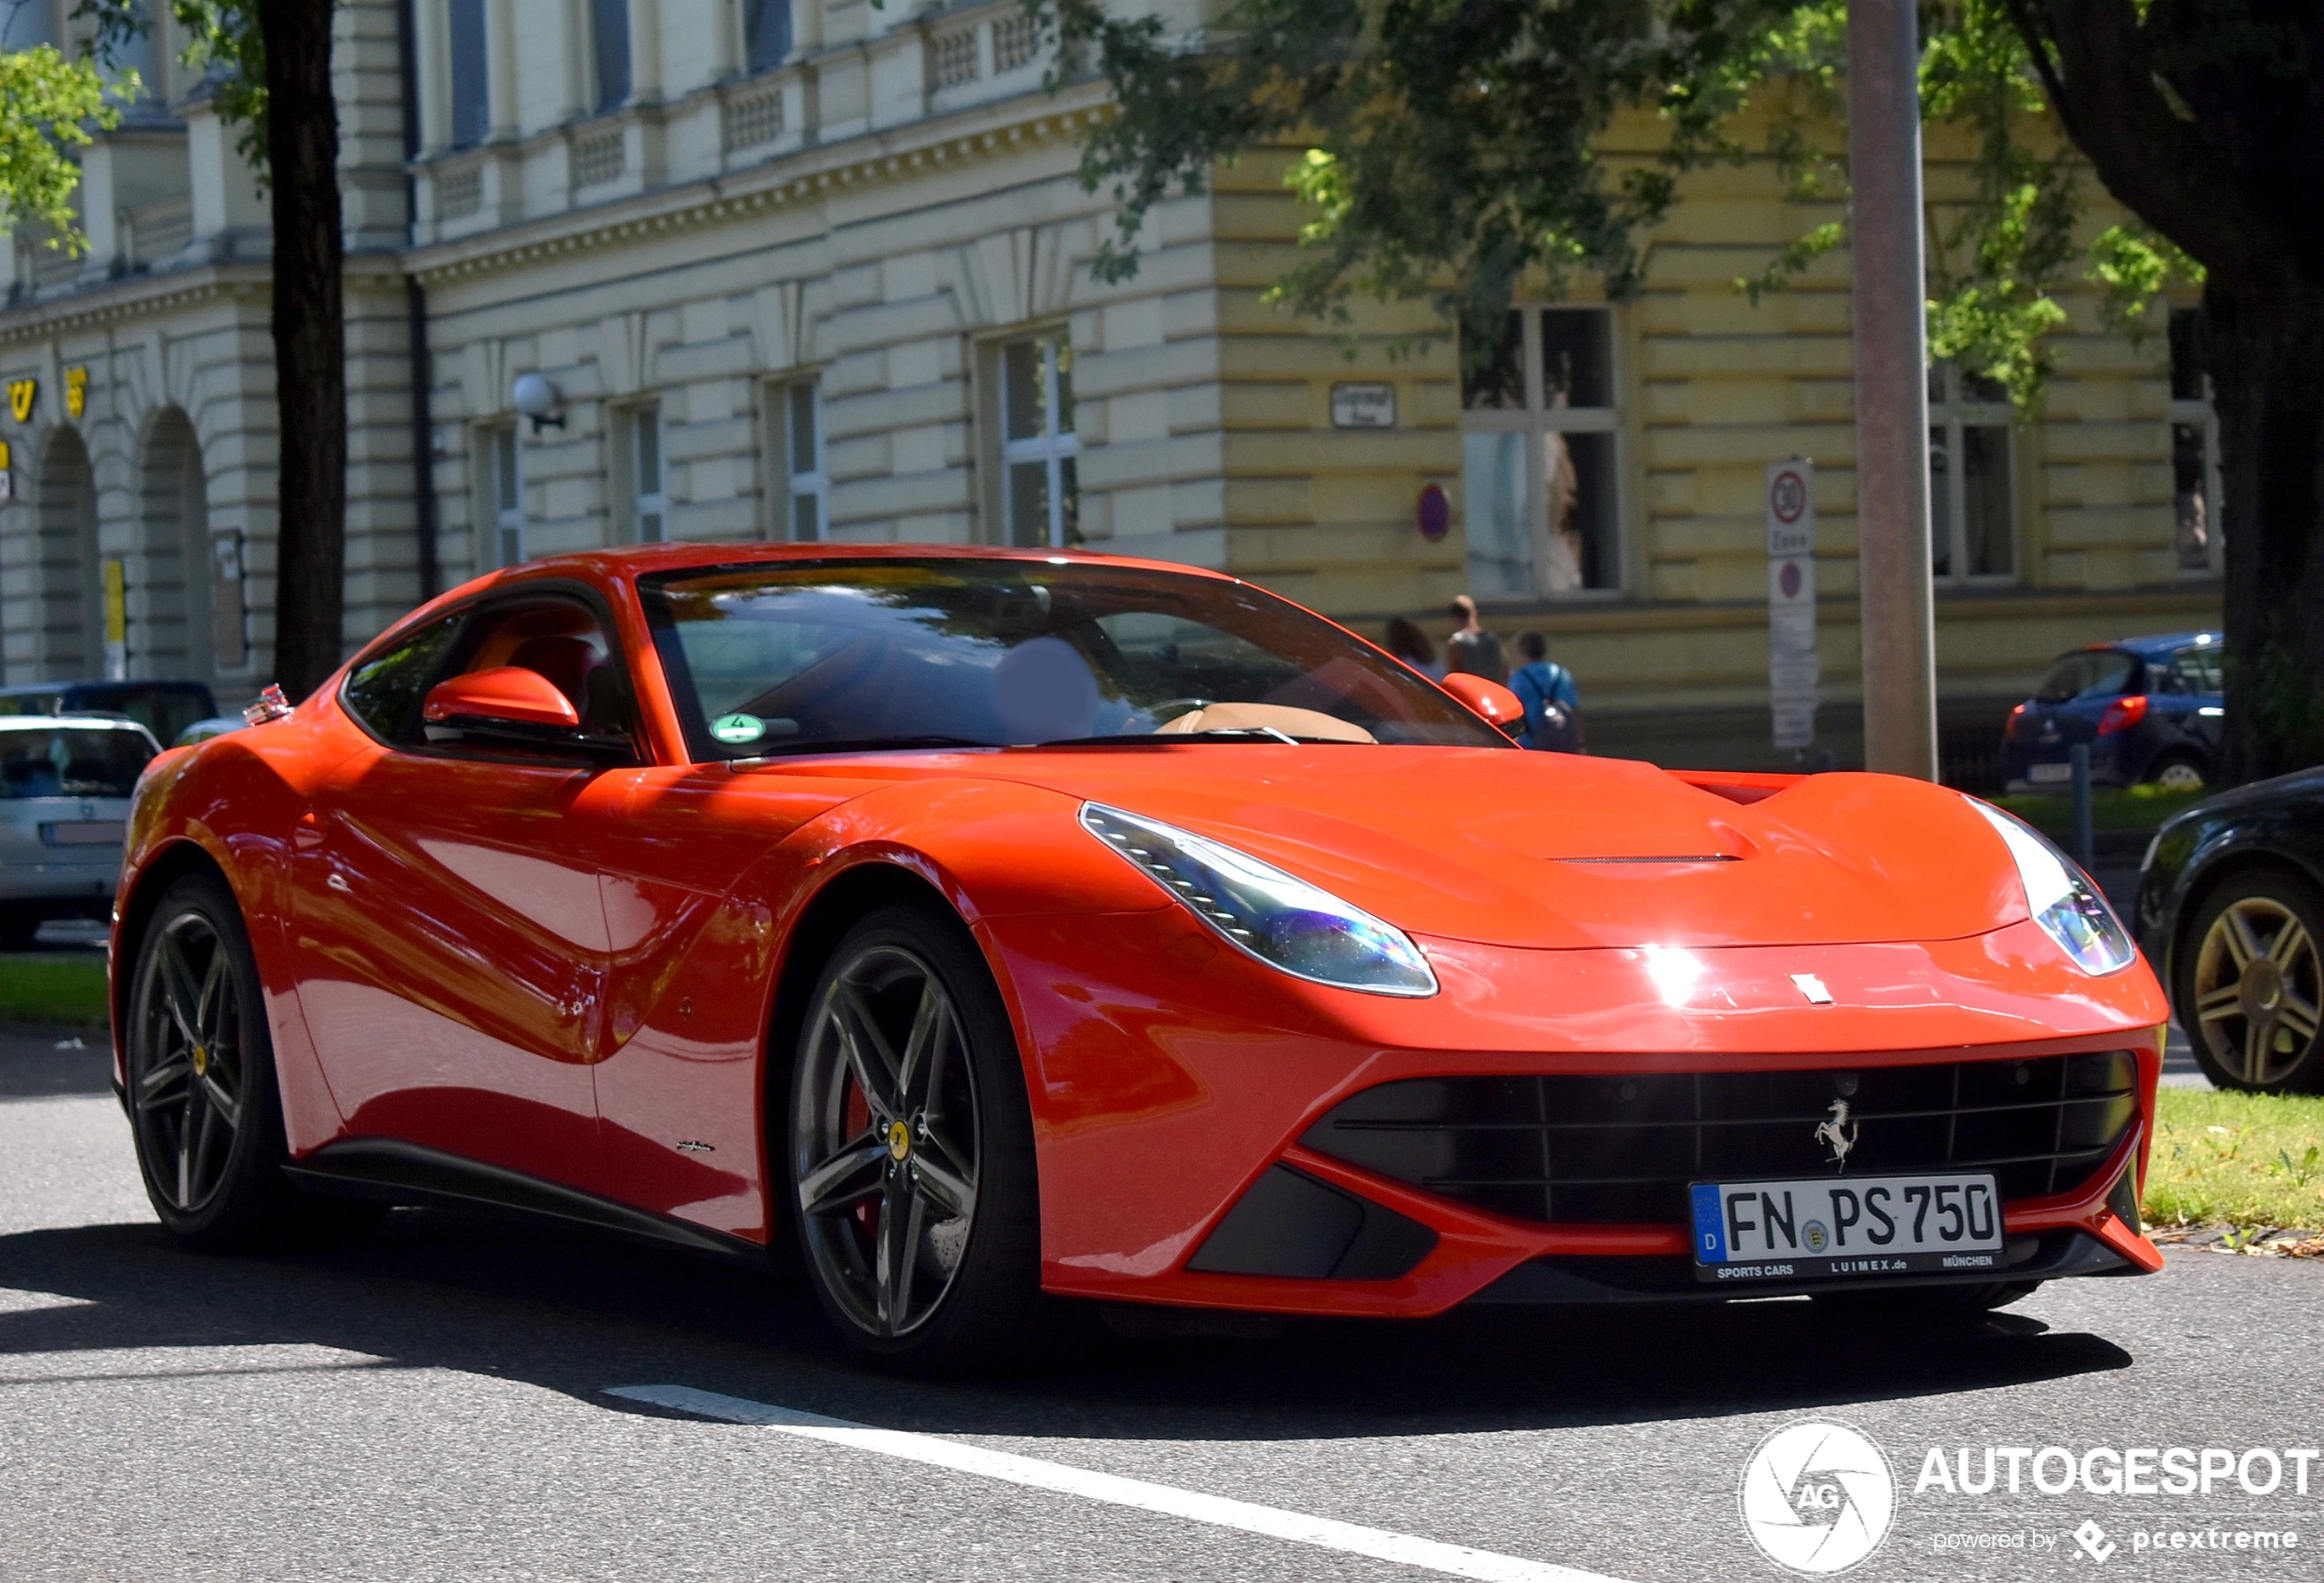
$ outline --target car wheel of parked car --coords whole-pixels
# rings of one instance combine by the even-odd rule
[[[815,987],[792,1071],[788,1149],[791,1211],[812,1286],[827,1313],[852,1346],[878,1360],[920,1371],[947,1371],[999,1362],[1020,1350],[1038,1328],[1038,1226],[1033,1137],[1019,1055],[1005,1008],[983,959],[957,920],[921,906],[895,905],[870,914],[845,935]]]
[[[2207,783],[2206,768],[2201,761],[2189,755],[2174,754],[2163,758],[2149,767],[2146,779],[2167,792],[2190,794],[2200,792]]]
[[[135,1148],[149,1198],[165,1227],[190,1244],[221,1250],[333,1240],[374,1227],[383,1211],[376,1205],[314,1197],[296,1189],[281,1172],[287,1154],[271,1041],[255,967],[238,906],[222,879],[197,873],[177,880],[163,897],[139,945],[124,1027],[125,1081]]]
[[[37,914],[6,911],[0,913],[0,950],[25,950],[34,943],[42,919]]]
[[[2324,1005],[2324,963],[2319,963],[2319,932],[2324,930],[2324,898],[2302,878],[2276,868],[2234,875],[2203,899],[2179,952],[2174,996],[2179,1018],[2202,1070],[2221,1087],[2251,1091],[2314,1090],[2324,1087],[2324,1058],[2319,1053],[2319,1007]]]

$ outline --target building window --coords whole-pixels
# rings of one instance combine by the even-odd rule
[[[632,525],[636,542],[642,544],[662,543],[668,537],[669,503],[665,487],[662,422],[658,404],[630,410],[626,418],[629,442],[628,460],[632,490]]]
[[[2195,309],[2172,309],[2168,323],[2171,386],[2169,409],[2174,480],[2176,561],[2179,572],[2189,575],[2219,575],[2223,569],[2223,522],[2219,428],[2211,382],[2202,363]]]
[[[1080,447],[1074,429],[1071,343],[1061,330],[1003,343],[999,350],[1002,501],[1006,543],[1012,545],[1060,547],[1079,544],[1077,459]]]
[[[780,65],[791,54],[792,36],[791,0],[741,0],[746,70],[755,73],[769,70]]]
[[[829,478],[825,460],[823,418],[818,382],[810,379],[779,388],[773,406],[778,453],[787,482],[776,506],[775,535],[799,542],[821,541],[828,535]]]
[[[629,98],[632,84],[629,0],[591,0],[592,55],[597,92],[595,108],[600,114],[618,108]]]
[[[522,504],[522,483],[517,430],[512,424],[488,428],[480,434],[486,466],[486,492],[493,526],[493,564],[499,566],[517,565],[525,559],[525,522]]]
[[[452,147],[464,148],[479,145],[489,135],[490,125],[485,0],[447,0],[447,44],[450,98],[449,129]]]
[[[1470,589],[1480,598],[1523,598],[1618,589],[1619,586],[1618,425],[1611,311],[1598,307],[1519,307],[1509,312],[1501,343],[1484,369],[1463,376],[1463,468]]]
[[[2016,572],[2011,411],[2007,391],[1996,382],[1942,362],[1929,370],[1931,501],[1932,573],[1937,579],[1956,581],[2013,577]]]

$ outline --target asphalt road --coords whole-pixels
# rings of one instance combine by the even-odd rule
[[[2309,1493],[2246,1494],[2228,1475],[2206,1497],[2035,1491],[1964,1496],[1918,1488],[1930,1450],[1993,1448],[2286,1449],[2324,1445],[2324,1388],[2316,1362],[2324,1274],[2315,1264],[2181,1252],[2159,1278],[2055,1285],[1973,1332],[1936,1340],[1845,1329],[1792,1301],[1671,1313],[1470,1315],[1415,1326],[1296,1326],[1273,1340],[1091,1340],[1032,1377],[976,1386],[909,1384],[858,1371],[839,1356],[795,1279],[441,1212],[398,1211],[376,1244],[328,1256],[225,1259],[178,1252],[142,1200],[124,1120],[102,1086],[102,1052],[19,1039],[0,1047],[0,1578],[648,1578],[1426,1579],[1443,1571],[1220,1525],[1201,1496],[1489,1553],[1470,1575],[1540,1578],[1491,1558],[1557,1564],[1633,1583],[1784,1577],[1746,1537],[1738,1480],[1763,1437],[1802,1419],[1853,1425],[1883,1448],[1900,1489],[1891,1532],[1851,1579],[2324,1578],[2324,1461],[2309,1466]],[[639,1384],[683,1386],[933,1438],[818,1438],[648,1407],[606,1393]],[[2137,1533],[2220,1531],[2298,1535],[2293,1551],[2135,1550]],[[1010,1481],[931,1462],[1006,1451],[1059,1472]],[[1169,1498],[1126,1502],[1077,1491],[1092,1471],[1144,1481]],[[2088,1520],[2104,1529],[2103,1567],[2065,1535]],[[1958,1535],[2027,1547],[1939,1549]]]

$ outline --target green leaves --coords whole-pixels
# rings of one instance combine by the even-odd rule
[[[223,121],[239,128],[237,149],[265,181],[267,169],[267,102],[264,53],[256,5],[226,0],[167,0],[171,16],[188,41],[180,58],[184,64],[209,76],[211,99]],[[73,16],[94,23],[94,49],[103,57],[152,28],[151,0],[79,0]]]
[[[1641,285],[1647,235],[1672,208],[1683,175],[1716,163],[1772,157],[1794,201],[1844,201],[1845,0],[1233,0],[1208,31],[1174,37],[1157,16],[1114,16],[1097,0],[1026,0],[1074,71],[1092,66],[1113,87],[1117,109],[1084,143],[1082,181],[1114,196],[1118,224],[1096,263],[1103,280],[1133,275],[1148,215],[1173,192],[1202,193],[1213,169],[1269,147],[1298,150],[1285,181],[1303,202],[1302,258],[1277,280],[1269,299],[1329,322],[1350,324],[1352,296],[1426,301],[1462,334],[1467,361],[1485,359],[1518,287],[1560,296],[1586,274],[1618,298]],[[1924,114],[1934,130],[1970,138],[1972,190],[1932,194],[1928,233],[1931,353],[2002,383],[2021,410],[2034,406],[2054,365],[2050,340],[2068,317],[2057,297],[2079,260],[2083,163],[2047,121],[2043,85],[2002,0],[1936,0],[1921,7],[1927,36],[1920,74]],[[2111,324],[2127,328],[2188,260],[2146,232],[2116,226],[2087,253]],[[1737,285],[1757,302],[1847,242],[1844,219],[1815,222]],[[1624,110],[1651,113],[1662,133],[1654,146],[1609,152],[1605,135]],[[1760,109],[1756,141],[1744,142],[1746,103]]]
[[[1312,209],[1301,237],[1307,255],[1276,284],[1275,298],[1311,316],[1345,322],[1353,294],[1429,301],[1445,319],[1465,325],[1464,350],[1481,360],[1521,278],[1561,293],[1578,271],[1596,275],[1616,296],[1634,290],[1643,271],[1642,232],[1667,213],[1681,173],[1707,160],[1738,156],[1724,129],[1756,78],[1745,64],[1767,54],[1772,28],[1792,22],[1795,5],[1778,0],[1235,0],[1208,34],[1172,38],[1156,17],[1114,18],[1096,0],[1027,0],[1073,62],[1091,59],[1114,90],[1118,112],[1084,144],[1083,181],[1115,196],[1119,226],[1097,262],[1102,279],[1132,274],[1147,215],[1172,192],[1202,192],[1212,167],[1268,146],[1305,151],[1288,178]],[[1614,159],[1598,143],[1619,111],[1632,105],[1653,112],[1664,131],[1660,147]]]
[[[133,97],[141,88],[134,71],[107,81],[88,59],[68,59],[51,46],[42,45],[20,51],[0,52],[0,223],[14,231],[31,223],[46,230],[45,245],[77,256],[87,249],[71,199],[80,179],[80,167],[69,151],[92,142],[90,127],[107,128],[118,124],[118,111],[104,99],[109,86],[119,98]]]

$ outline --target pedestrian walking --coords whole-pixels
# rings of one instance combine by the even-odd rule
[[[1434,681],[1441,681],[1446,673],[1445,666],[1438,661],[1435,648],[1421,628],[1408,618],[1398,616],[1390,619],[1386,626],[1384,646],[1392,655]]]
[[[1519,635],[1515,641],[1522,662],[1510,678],[1509,685],[1525,707],[1525,726],[1518,739],[1525,748],[1575,753],[1582,750],[1581,715],[1577,686],[1568,668],[1547,658],[1545,639],[1540,632],[1529,630]]]
[[[1507,684],[1509,670],[1500,640],[1483,627],[1475,600],[1465,593],[1453,598],[1447,609],[1456,629],[1446,641],[1446,672],[1475,674],[1500,684]]]

